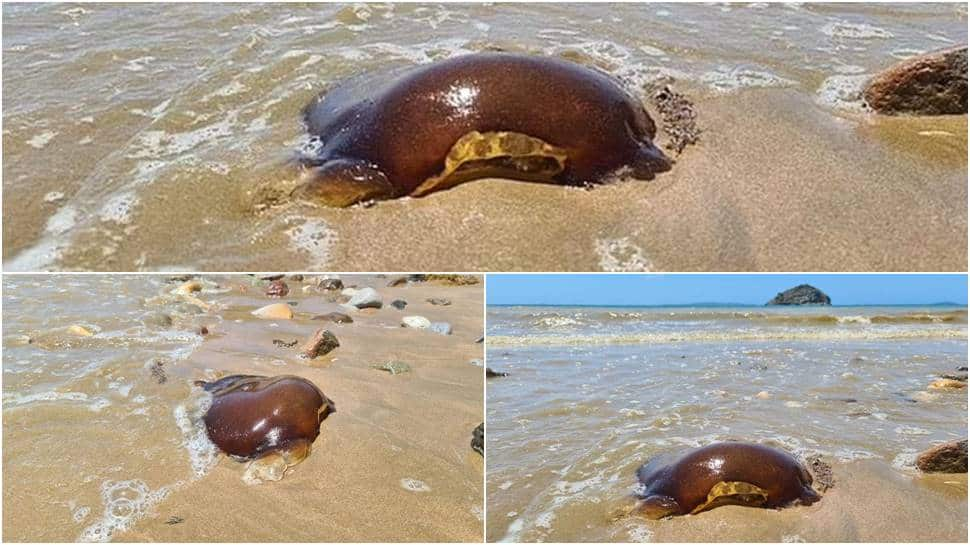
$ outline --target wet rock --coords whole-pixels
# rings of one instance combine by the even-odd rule
[[[75,324],[67,327],[67,332],[73,335],[86,337],[95,335],[94,333],[85,327],[80,325]]]
[[[392,375],[403,374],[411,371],[411,367],[407,363],[396,361],[392,361],[384,363],[371,365],[372,368],[389,372]]]
[[[286,275],[282,274],[271,274],[273,275],[269,275],[260,277],[260,280],[269,281],[274,281],[282,279]]]
[[[500,372],[496,371],[486,366],[485,372],[486,378],[491,378],[504,377],[509,376],[509,372]]]
[[[431,322],[426,318],[422,316],[407,316],[402,319],[402,327],[406,327],[418,329],[427,329],[431,326]]]
[[[814,287],[807,284],[802,284],[778,294],[770,301],[765,305],[830,305],[831,301],[829,297],[821,291]]]
[[[902,61],[878,74],[870,80],[865,89],[863,95],[868,105],[876,112],[889,115],[902,114],[930,115],[967,114],[967,45],[927,53]]]
[[[701,131],[696,122],[696,111],[693,103],[685,96],[665,85],[653,95],[654,103],[661,117],[661,126],[670,139],[664,146],[679,155],[687,146],[695,144],[699,139]]]
[[[932,447],[919,455],[916,461],[916,467],[924,472],[955,473],[967,473],[968,469],[967,447],[969,442],[965,439],[945,443]]]
[[[471,441],[471,445],[472,449],[479,453],[480,455],[484,456],[484,436],[485,432],[484,423],[480,423],[473,431],[473,437]]]
[[[434,332],[443,335],[451,335],[452,331],[452,327],[449,323],[445,322],[435,322],[430,324],[429,329]]]
[[[833,487],[834,487],[834,477],[831,465],[822,460],[818,454],[808,457],[806,461],[810,470],[814,477],[813,486],[820,492],[824,492]]]
[[[397,277],[391,280],[387,283],[387,287],[397,287],[403,285],[407,283],[407,277],[401,276],[402,277]]]
[[[189,295],[193,293],[202,291],[204,285],[198,280],[193,279],[185,282],[175,289],[174,293],[178,295]]]
[[[352,294],[350,299],[346,304],[360,309],[369,308],[381,308],[383,304],[380,294],[372,288],[367,287],[359,290]]]
[[[297,344],[298,344],[298,340],[289,341],[285,341],[281,339],[273,339],[272,342],[275,346],[282,348],[291,348]]]
[[[967,372],[968,371],[968,367],[964,366],[961,366],[957,368],[957,371]]]
[[[428,298],[426,301],[432,305],[439,306],[446,306],[451,305],[451,300],[444,298]]]
[[[477,344],[479,344],[484,343],[485,337],[486,336],[481,336],[474,342]]]
[[[929,385],[929,389],[940,390],[946,390],[963,389],[967,388],[967,382],[963,381],[946,378],[943,378],[932,381]]]
[[[167,277],[165,281],[167,283],[182,283],[186,282],[190,280],[196,276],[195,274],[185,274],[181,275],[178,275]]]
[[[403,310],[407,306],[407,302],[401,299],[396,299],[390,303],[391,306],[399,310]]]
[[[967,382],[968,378],[968,374],[965,372],[961,373],[953,374],[948,373],[944,373],[938,374],[939,377],[945,379],[954,380],[962,382]]]
[[[209,329],[205,326],[201,326],[199,330],[199,334],[202,336],[205,336],[209,334]]]
[[[337,312],[333,312],[325,314],[313,316],[312,320],[329,321],[335,323],[353,323],[353,319],[348,315],[343,313]]]
[[[173,324],[173,320],[171,316],[162,312],[152,312],[144,317],[142,321],[146,326],[153,327],[171,327]]]
[[[320,356],[325,355],[340,346],[336,336],[328,330],[324,329],[318,329],[311,339],[306,342],[301,349],[303,358],[312,359]]]
[[[268,297],[278,298],[285,297],[289,292],[289,286],[281,279],[277,279],[270,283],[265,292]]]
[[[276,304],[267,305],[252,312],[253,315],[263,319],[284,319],[288,320],[293,318],[293,311],[289,305],[282,303],[274,303]]]
[[[289,275],[289,279],[294,282],[303,282],[304,280],[304,275],[300,274],[292,274],[294,275]]]
[[[322,278],[318,280],[316,286],[321,289],[331,291],[343,290],[344,286],[342,280],[335,278]]]
[[[409,278],[409,282],[422,281],[433,282],[450,285],[459,286],[474,285],[480,283],[479,277],[472,275],[450,274],[429,274],[427,275],[413,275]],[[414,276],[422,277],[421,280],[415,280]]]

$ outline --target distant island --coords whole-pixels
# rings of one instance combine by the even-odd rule
[[[824,292],[808,284],[802,284],[777,294],[773,299],[766,303],[766,306],[781,305],[831,305],[831,300]]]

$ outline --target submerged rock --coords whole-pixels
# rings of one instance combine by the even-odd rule
[[[967,388],[967,382],[948,378],[943,378],[932,381],[929,385],[929,389],[945,389],[949,390],[956,389],[963,389]]]
[[[334,278],[322,278],[317,281],[317,287],[324,290],[335,291],[343,289],[343,283],[340,279]]]
[[[352,294],[350,299],[346,304],[360,309],[367,308],[381,308],[383,304],[380,294],[372,288],[367,287],[356,291]]]
[[[312,359],[322,355],[325,355],[341,345],[334,334],[328,330],[324,329],[320,329],[302,346],[301,351],[304,358]]]
[[[968,113],[967,98],[967,45],[927,53],[900,62],[876,75],[867,85],[863,94],[868,105],[876,112],[886,114],[905,114],[928,115],[963,114]]]
[[[401,299],[396,299],[390,303],[391,306],[399,310],[403,310],[407,306],[407,302]]]
[[[277,279],[270,283],[265,292],[268,297],[278,298],[285,297],[289,292],[289,286],[281,279]]]
[[[375,364],[371,366],[372,368],[389,372],[392,375],[403,374],[411,371],[411,367],[407,363],[396,361],[390,361],[382,364]]]
[[[452,327],[449,323],[445,322],[435,322],[431,323],[429,329],[434,332],[443,335],[451,335],[452,331]]]
[[[509,372],[500,372],[496,371],[486,366],[485,374],[487,378],[491,378],[504,377],[509,376]]]
[[[919,455],[916,461],[917,468],[924,472],[959,473],[967,473],[968,469],[967,447],[969,442],[965,439],[944,443],[930,448]]]
[[[484,436],[485,432],[484,423],[480,423],[473,431],[473,437],[471,441],[471,448],[483,456],[484,456]]]
[[[92,336],[95,334],[85,327],[80,325],[75,324],[67,327],[67,332],[73,335],[80,336]]]
[[[816,288],[807,284],[803,284],[777,294],[773,299],[769,301],[766,305],[830,305],[832,300],[824,293]]]
[[[431,326],[431,322],[426,318],[422,316],[407,316],[402,319],[402,327],[406,327],[418,329],[427,329]]]
[[[282,303],[276,303],[262,307],[252,312],[253,315],[263,319],[293,319],[293,311],[289,305]]]
[[[333,312],[325,314],[313,316],[312,320],[330,321],[336,323],[353,323],[353,319],[348,315],[343,313],[337,312]]]

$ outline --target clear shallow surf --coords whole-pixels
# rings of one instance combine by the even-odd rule
[[[3,26],[4,264],[6,269],[207,270],[335,269],[340,270],[786,270],[965,269],[965,257],[952,257],[952,247],[965,247],[966,211],[951,206],[966,201],[966,118],[883,120],[860,118],[857,91],[869,74],[913,54],[966,42],[966,4],[753,4],[730,5],[668,4],[297,5],[5,4]],[[257,211],[253,199],[263,186],[293,181],[285,160],[308,142],[299,121],[299,110],[322,90],[350,75],[404,67],[495,47],[537,54],[563,56],[610,72],[634,93],[646,96],[645,86],[672,81],[698,103],[705,136],[676,169],[654,184],[624,184],[594,192],[494,181],[466,185],[425,199],[384,203],[370,209],[332,210],[298,204]],[[885,225],[903,205],[909,210],[906,225]],[[934,232],[920,253],[907,237]],[[777,210],[786,220],[782,226],[764,210]],[[791,168],[764,167],[764,156]],[[814,203],[811,210],[789,209],[792,203]],[[692,217],[690,233],[681,232],[683,217]],[[854,209],[851,217],[824,211]],[[841,239],[851,251],[830,242]]]
[[[966,476],[922,476],[912,466],[915,455],[935,442],[966,437],[967,391],[931,391],[926,386],[941,373],[953,373],[967,364],[966,307],[712,307],[640,308],[490,307],[488,311],[488,364],[511,375],[488,380],[488,540],[535,541],[672,541],[899,540],[920,539],[913,526],[927,513],[908,504],[923,502],[921,509],[955,514],[966,510]],[[818,454],[835,468],[836,486],[816,506],[773,511],[728,507],[670,521],[610,520],[610,515],[634,490],[636,468],[656,454],[730,439],[755,441],[781,447],[802,456]],[[896,520],[873,525],[880,506],[861,505],[866,495],[904,504]],[[966,532],[966,517],[955,517],[932,530],[935,540],[960,540]]]

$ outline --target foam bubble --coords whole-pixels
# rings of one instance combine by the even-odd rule
[[[52,131],[48,130],[38,134],[34,136],[30,139],[26,141],[27,144],[37,149],[41,149],[45,147],[58,133],[56,131]]]
[[[767,71],[743,67],[732,67],[722,66],[715,70],[704,73],[700,79],[719,92],[730,92],[744,88],[781,87],[793,85],[793,81],[781,77]]]
[[[111,481],[102,482],[102,499],[105,505],[105,509],[101,519],[85,529],[77,539],[82,542],[109,542],[115,533],[123,532],[131,528],[135,521],[150,513],[154,506],[166,497],[170,491],[168,487],[161,487],[153,492],[143,480]]]
[[[109,221],[121,224],[125,224],[130,223],[133,209],[137,205],[139,201],[135,195],[131,192],[126,192],[112,196],[106,201],[99,211],[99,216],[102,221]]]
[[[416,479],[408,478],[402,478],[400,481],[400,485],[405,489],[414,492],[418,492],[422,493],[431,491],[431,487],[422,481]]]
[[[820,104],[842,110],[864,112],[867,108],[864,102],[862,94],[865,84],[871,76],[867,74],[838,74],[829,77],[823,81],[816,93],[816,99]]]
[[[337,235],[323,219],[307,219],[303,224],[286,230],[285,234],[291,239],[290,247],[299,253],[308,254],[310,267],[318,269],[326,267],[330,260],[332,250],[338,239]]]
[[[217,462],[219,452],[216,446],[209,440],[203,419],[205,413],[211,405],[212,398],[209,394],[203,393],[183,404],[177,405],[174,410],[174,417],[177,425],[183,436],[182,446],[186,448],[189,455],[189,461],[196,479],[200,478],[207,474]]]
[[[628,237],[614,239],[604,239],[595,241],[595,252],[600,258],[599,265],[602,270],[608,272],[650,272],[653,267],[649,259],[644,255],[643,250],[630,241]]]
[[[824,34],[834,38],[859,39],[888,39],[893,37],[892,33],[883,29],[864,23],[851,23],[843,21],[836,21],[825,24],[820,30]]]

